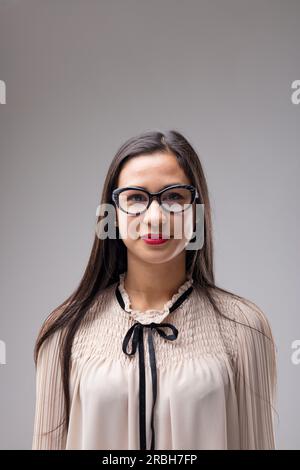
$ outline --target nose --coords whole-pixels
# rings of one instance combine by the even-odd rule
[[[161,223],[165,223],[166,219],[166,215],[163,212],[160,206],[158,201],[155,199],[153,199],[149,207],[145,213],[144,218],[143,220],[144,224],[150,224],[154,226],[158,225]]]

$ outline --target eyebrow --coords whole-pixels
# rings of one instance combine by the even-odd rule
[[[186,183],[178,182],[173,182],[175,183],[170,183],[160,188],[159,191],[160,191],[170,186],[181,184],[179,185],[182,185]],[[138,186],[134,184],[130,185],[128,185],[128,187],[133,186],[137,188],[139,188],[143,190],[147,190],[147,188],[146,187]]]

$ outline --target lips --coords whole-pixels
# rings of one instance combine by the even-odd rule
[[[144,239],[150,239],[156,240],[160,239],[161,240],[165,240],[170,239],[170,237],[159,233],[153,234],[149,233],[145,235],[142,235],[141,238]]]

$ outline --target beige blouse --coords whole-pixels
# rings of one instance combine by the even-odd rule
[[[155,449],[160,450],[177,449],[275,449],[274,421],[276,360],[272,342],[254,329],[257,328],[273,339],[270,325],[264,313],[252,302],[248,301],[247,305],[228,294],[212,292],[222,312],[228,319],[216,314],[192,278],[188,278],[161,310],[147,310],[143,312],[131,309],[129,296],[125,290],[123,273],[117,282],[107,287],[99,293],[74,338],[71,356],[70,387],[71,406],[68,430],[56,427],[64,417],[64,400],[59,359],[59,343],[61,331],[55,333],[43,343],[38,359],[36,375],[36,405],[32,449]],[[237,322],[249,324],[252,329]]]

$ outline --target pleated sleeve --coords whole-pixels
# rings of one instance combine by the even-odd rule
[[[277,369],[276,347],[270,324],[266,316],[257,305],[247,299],[247,304],[237,298],[234,308],[235,320],[250,326],[236,325],[235,352],[235,374],[239,419],[240,448],[256,450],[267,449],[276,449],[275,424]]]
[[[38,356],[36,371],[36,396],[35,413],[32,446],[32,450],[43,449],[53,450],[56,449],[65,449],[66,443],[66,433],[63,425],[59,426],[64,418],[64,400],[61,369],[59,357],[59,344],[61,336],[61,330],[58,330],[45,340],[40,349]]]

